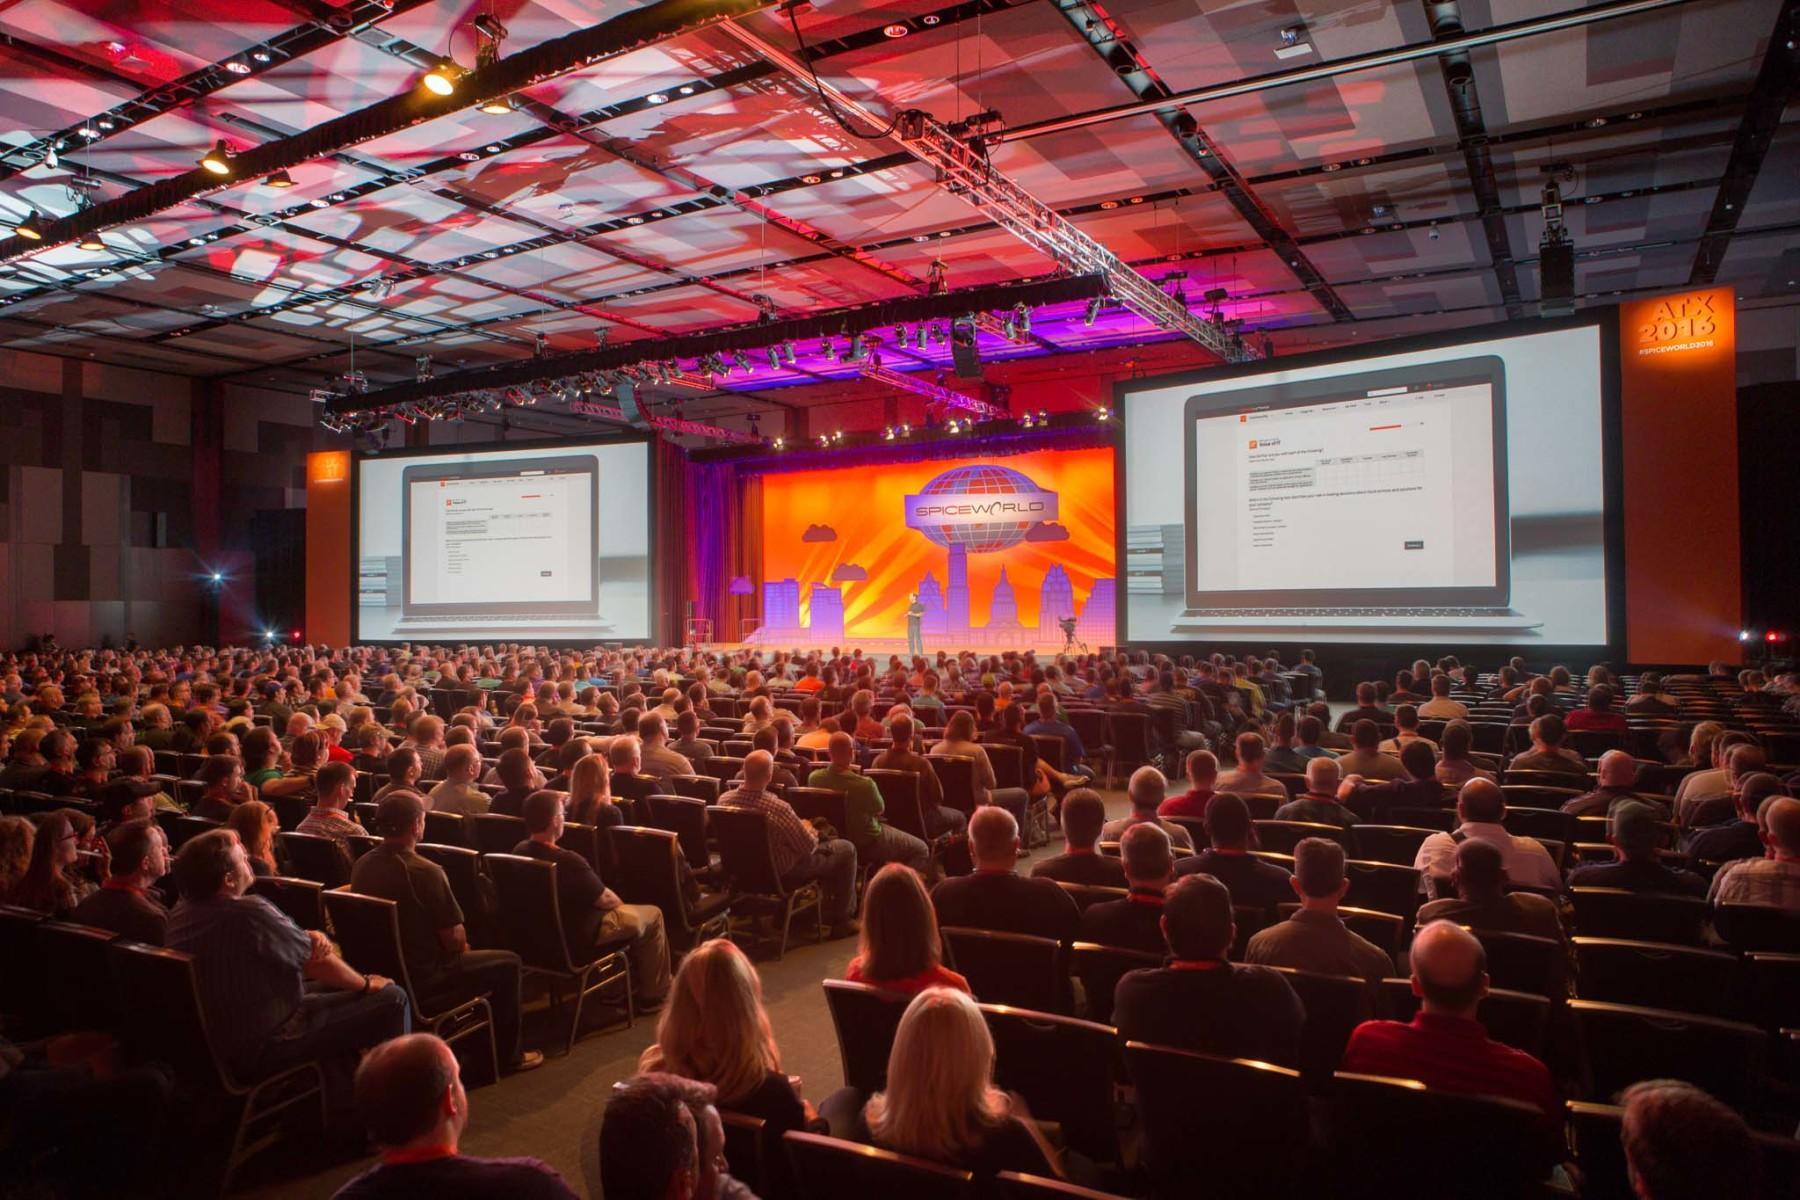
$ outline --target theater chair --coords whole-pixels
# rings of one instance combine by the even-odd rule
[[[1365,1200],[1455,1196],[1460,1200],[1513,1200],[1538,1193],[1562,1149],[1543,1114],[1531,1105],[1508,1099],[1433,1091],[1417,1081],[1337,1072],[1324,1113],[1324,1143],[1316,1160],[1320,1193]]]
[[[1568,1005],[1579,1032],[1584,1095],[1597,1099],[1609,1098],[1631,1083],[1656,1078],[1682,1079],[1702,1088],[1721,1101],[1748,1113],[1760,1101],[1770,1059],[1769,1037],[1755,1025],[1664,1009],[1589,1000],[1572,1000]]]
[[[1262,1062],[1216,1056],[1130,1040],[1125,1047],[1125,1061],[1143,1123],[1153,1195],[1159,1198],[1198,1196],[1282,1198],[1295,1194],[1303,1172],[1305,1136],[1309,1124],[1306,1094],[1298,1071]]]
[[[795,916],[811,909],[816,925],[815,940],[823,940],[825,929],[822,886],[814,880],[791,890],[783,885],[775,869],[764,814],[753,811],[741,811],[722,805],[711,810],[713,828],[720,848],[721,864],[740,914],[762,912],[775,917],[780,926],[777,960],[784,958]]]
[[[1058,1123],[1065,1145],[1098,1162],[1119,1163],[1122,1157],[1114,1095],[1117,1082],[1123,1078],[1123,1064],[1116,1030],[1109,1025],[1048,1013],[983,1002],[980,1007],[995,1043],[995,1085],[1022,1096],[1034,1120]]]
[[[971,1172],[861,1144],[803,1132],[787,1132],[783,1143],[803,1200],[844,1200],[848,1196],[861,1200],[975,1200],[981,1194]]]
[[[1572,940],[1577,966],[1577,994],[1584,999],[1654,1007],[1716,1017],[1732,1016],[1738,961],[1732,954],[1670,944],[1577,936]]]
[[[941,930],[947,963],[967,978],[973,994],[994,1003],[1007,1004],[1043,1012],[1065,1011],[1066,980],[1061,944],[1053,939],[946,925]]]
[[[703,896],[698,903],[690,906],[680,877],[681,853],[677,835],[667,830],[620,825],[606,830],[613,870],[614,890],[628,903],[653,905],[662,911],[670,949],[676,959],[707,939],[728,934],[732,897],[728,892]]]

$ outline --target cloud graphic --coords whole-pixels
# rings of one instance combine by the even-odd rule
[[[804,530],[801,540],[806,543],[835,542],[838,536],[836,530],[831,526],[816,524],[811,524]]]
[[[1025,541],[1029,543],[1064,541],[1069,540],[1070,534],[1066,526],[1056,522],[1046,522],[1040,521],[1030,527],[1025,536]]]
[[[853,563],[844,563],[836,567],[831,574],[830,579],[831,583],[840,583],[866,581],[869,577],[866,568]]]

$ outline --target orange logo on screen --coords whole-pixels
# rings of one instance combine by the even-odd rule
[[[330,483],[347,481],[349,475],[350,457],[348,451],[320,451],[308,455],[308,478],[310,483]]]
[[[1253,450],[1258,448],[1258,439],[1251,439],[1249,442],[1249,449]]]

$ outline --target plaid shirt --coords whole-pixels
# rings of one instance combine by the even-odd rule
[[[1714,902],[1759,905],[1781,908],[1791,913],[1800,911],[1800,860],[1762,858],[1741,860],[1724,866],[1712,882],[1710,899]]]
[[[801,820],[788,803],[764,790],[753,791],[740,787],[725,793],[719,800],[720,805],[743,810],[759,812],[765,816],[774,866],[778,876],[785,878],[811,856],[817,844],[817,838],[810,826]]]

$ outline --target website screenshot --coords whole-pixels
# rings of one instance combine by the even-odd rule
[[[592,476],[588,471],[537,471],[486,478],[416,480],[412,483],[409,570],[413,604],[492,604],[584,601],[590,597],[594,564],[591,552]]]
[[[1448,386],[1394,387],[1266,411],[1228,412],[1196,419],[1196,580],[1199,591],[1277,590],[1355,589],[1486,586],[1495,583],[1492,387],[1482,382]]]

